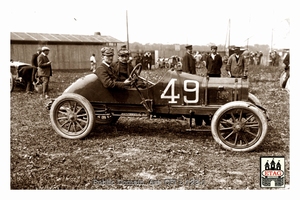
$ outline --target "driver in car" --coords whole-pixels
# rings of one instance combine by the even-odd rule
[[[114,53],[114,49],[113,49],[109,47],[103,47],[101,50],[102,57],[102,61],[101,63],[96,69],[94,73],[96,74],[102,83],[105,88],[113,88],[124,89],[128,86],[130,86],[132,81],[131,81],[128,79],[121,81],[118,76],[118,72],[116,71],[112,65]]]
[[[129,51],[126,49],[120,49],[118,52],[118,61],[114,62],[112,65],[116,72],[118,77],[117,80],[120,81],[124,81],[129,78],[129,76],[132,70],[133,70],[133,66],[132,66],[131,62],[127,62],[129,61]]]
[[[132,79],[132,77],[130,77],[130,75],[134,68],[132,64],[132,62],[130,62],[129,52],[130,51],[125,48],[121,48],[118,52],[118,61],[117,61],[112,64],[112,66],[117,74],[117,81],[122,81],[131,80],[131,85],[132,87],[134,83],[138,88],[146,88],[146,84],[142,81],[135,77],[135,79]],[[129,88],[128,86],[127,88]]]

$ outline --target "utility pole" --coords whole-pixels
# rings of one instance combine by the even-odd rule
[[[273,49],[273,36],[274,28],[272,28],[271,42],[271,52]]]
[[[230,33],[231,29],[230,31],[231,25],[231,19],[229,19],[229,31],[228,35],[229,33],[228,40],[228,47],[230,47]]]
[[[224,49],[225,53],[226,51],[226,47],[228,41],[228,45],[227,47],[229,50],[230,44],[230,18],[229,20],[227,30],[225,42]]]
[[[129,46],[129,37],[128,24],[128,13],[126,9],[126,22],[127,36],[127,45],[128,51],[130,49]]]

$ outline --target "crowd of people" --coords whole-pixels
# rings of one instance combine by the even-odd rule
[[[214,45],[211,48],[211,52],[202,54],[198,52],[193,53],[193,45],[186,45],[186,52],[182,59],[182,71],[187,73],[196,74],[200,75],[197,72],[197,68],[205,68],[206,72],[205,74],[200,74],[201,76],[218,77],[222,76],[221,68],[224,66],[228,77],[242,77],[247,76],[249,62],[248,58],[250,57],[250,52],[248,51],[241,52],[239,47],[235,47],[234,53],[229,56],[221,56],[218,52],[218,47]]]
[[[270,51],[269,56],[269,66],[279,66],[280,57],[279,53],[275,50],[271,50],[273,51]]]

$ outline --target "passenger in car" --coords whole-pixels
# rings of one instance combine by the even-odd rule
[[[118,74],[117,72],[112,65],[113,61],[114,51],[115,50],[109,47],[103,47],[101,50],[102,57],[103,61],[101,63],[96,69],[94,73],[96,74],[102,83],[105,88],[114,88],[123,89],[127,87],[125,86],[129,86],[131,85],[131,81],[127,79],[123,81],[120,81],[118,78]]]

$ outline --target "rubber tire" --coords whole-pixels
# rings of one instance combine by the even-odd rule
[[[95,114],[94,109],[89,101],[84,97],[78,94],[72,93],[65,93],[57,98],[53,103],[50,110],[50,118],[52,126],[56,133],[61,136],[68,139],[81,139],[85,137],[93,130],[95,123]],[[77,103],[75,104],[82,106],[87,115],[87,122],[83,129],[76,134],[73,132],[75,134],[67,134],[68,131],[65,129],[60,127],[60,125],[57,119],[59,110],[61,105],[65,102],[67,102],[68,101],[72,101]]]
[[[247,152],[252,151],[258,147],[263,141],[267,133],[268,126],[267,121],[267,119],[263,112],[257,107],[253,104],[248,102],[240,101],[235,101],[223,105],[216,111],[212,119],[211,128],[211,130],[213,137],[217,143],[221,145],[224,149],[232,151],[241,152]],[[253,145],[246,148],[234,148],[230,146],[229,146],[221,140],[218,129],[219,125],[219,121],[223,114],[232,109],[240,109],[238,108],[246,109],[251,112],[254,113],[260,122],[260,136],[259,138]]]
[[[263,106],[262,105],[260,101],[256,96],[251,93],[249,93],[248,96],[248,100],[249,102],[259,106]]]

